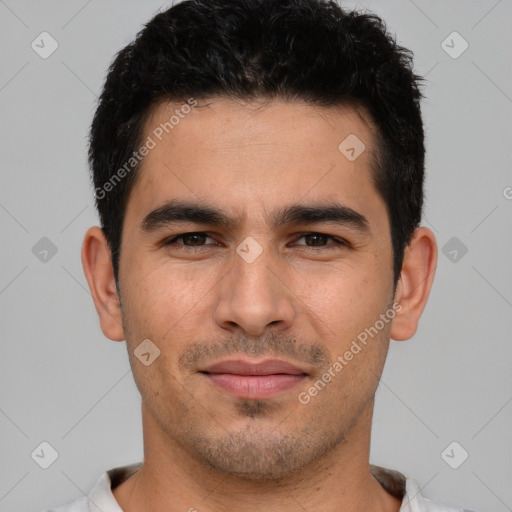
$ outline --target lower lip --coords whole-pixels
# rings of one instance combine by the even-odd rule
[[[292,389],[305,378],[304,374],[295,375],[287,374],[259,375],[260,376],[229,374],[205,374],[208,379],[218,387],[228,392],[237,397],[251,399],[258,399],[269,398],[277,395],[282,392]]]

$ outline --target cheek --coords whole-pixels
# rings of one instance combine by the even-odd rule
[[[165,389],[176,385],[176,379],[181,380],[178,359],[191,343],[198,341],[205,342],[209,340],[212,330],[211,320],[212,315],[211,307],[218,278],[214,271],[192,269],[193,265],[184,265],[165,263],[158,266],[151,272],[146,272],[145,277],[129,289],[129,298],[125,318],[130,327],[127,341],[132,353],[141,340],[148,338],[159,348],[160,354],[150,367],[151,371],[139,371],[141,379],[146,379],[148,387]],[[137,361],[133,361],[136,366],[140,366]]]
[[[340,350],[348,342],[366,328],[372,326],[387,309],[391,293],[391,275],[389,284],[383,279],[383,275],[387,276],[389,272],[385,273],[378,256],[373,256],[360,265],[352,262],[342,265],[313,269],[304,270],[296,281],[296,293],[300,300],[296,303],[307,315],[308,311],[311,323],[316,320],[318,333],[327,340],[339,345]]]
[[[145,314],[150,312],[158,318],[162,315],[169,316],[179,316],[202,298],[212,286],[209,281],[214,282],[211,272],[203,271],[194,264],[177,264],[164,259],[155,262],[148,258],[147,262],[132,273],[128,280],[127,293],[131,296],[132,303],[136,303],[141,312]]]

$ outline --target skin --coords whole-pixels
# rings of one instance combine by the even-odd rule
[[[404,341],[414,335],[431,288],[437,259],[437,245],[432,231],[419,227],[406,251],[398,286],[393,290],[391,231],[385,204],[373,185],[371,173],[374,126],[366,112],[349,107],[330,109],[294,102],[245,103],[213,97],[190,112],[145,158],[128,202],[124,220],[119,273],[119,297],[114,278],[109,249],[100,228],[94,226],[86,234],[81,255],[104,335],[115,341],[126,340],[134,377],[141,394],[145,454],[143,468],[112,492],[124,511],[297,511],[399,511],[401,501],[387,493],[369,472],[369,450],[374,397],[391,339]],[[308,374],[298,385],[271,398],[256,400],[239,398],[215,386],[198,370],[227,357],[258,361],[270,357],[291,362]],[[328,222],[271,226],[270,217],[277,209],[293,203],[312,204],[333,202],[347,206],[367,217],[369,230],[365,233],[348,224]],[[146,215],[174,198],[215,206],[238,221],[238,225],[228,228],[188,222],[161,225],[147,232],[140,227]],[[307,405],[298,401],[298,393],[306,391],[349,349],[353,340],[396,303],[401,307],[384,327]],[[356,134],[367,148],[355,161],[349,161],[337,148],[349,134]],[[156,105],[146,124],[144,138],[173,114],[177,104]],[[146,367],[133,354],[143,339],[149,339],[160,349],[160,356]],[[249,264],[235,250],[249,236],[260,245],[262,253]],[[183,250],[190,237],[165,246],[164,241],[189,232],[208,233],[190,253]],[[322,233],[336,238],[303,237],[303,233]],[[344,239],[349,245],[337,245],[335,239]]]

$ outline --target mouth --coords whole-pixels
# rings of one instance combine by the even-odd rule
[[[293,388],[303,381],[309,375],[305,371],[287,362],[279,360],[266,360],[256,363],[238,359],[222,361],[200,371],[208,380],[212,384],[218,388],[236,397],[250,399],[261,399],[274,397]]]

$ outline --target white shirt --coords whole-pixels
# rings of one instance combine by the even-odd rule
[[[379,482],[386,491],[395,496],[402,499],[402,504],[399,512],[473,512],[471,510],[446,505],[423,497],[416,481],[396,471],[376,466],[370,464],[370,472]],[[79,498],[68,504],[44,512],[123,512],[111,491],[141,468],[142,462],[128,466],[124,466],[112,469],[103,473],[87,496]]]

